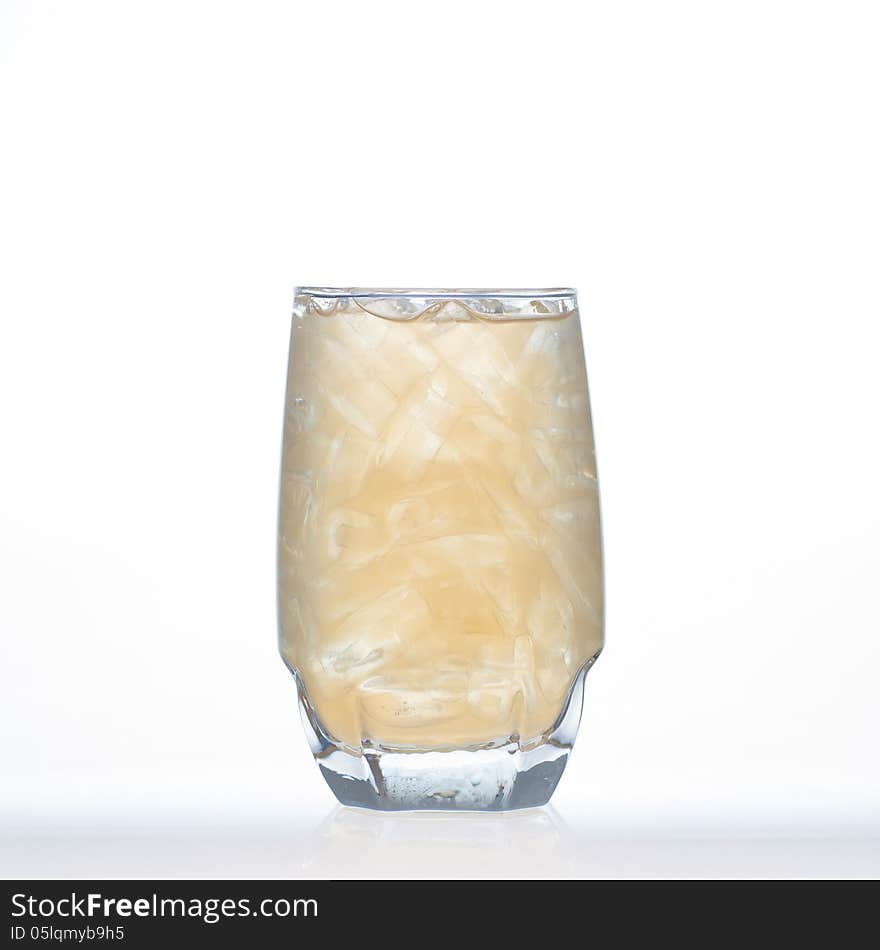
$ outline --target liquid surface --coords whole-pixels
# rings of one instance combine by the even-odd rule
[[[482,744],[515,735],[525,740],[546,733],[561,712],[576,672],[602,645],[602,576],[597,485],[582,344],[577,314],[493,321],[475,318],[455,306],[405,322],[372,315],[350,300],[326,315],[304,306],[294,315],[284,437],[279,548],[280,647],[285,660],[299,673],[323,727],[335,739],[358,749],[365,740],[388,747],[431,748]]]

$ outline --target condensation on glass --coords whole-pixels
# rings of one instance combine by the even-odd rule
[[[279,650],[296,680],[305,730],[322,773],[341,803],[384,809],[508,809],[541,805],[549,799],[564,769],[580,720],[584,678],[603,644],[603,584],[598,492],[586,373],[576,296],[572,289],[472,290],[311,288],[297,289],[293,314],[284,433],[278,549]]]

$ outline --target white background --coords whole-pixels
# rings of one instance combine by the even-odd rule
[[[880,608],[880,372],[879,11],[873,2],[379,2],[0,2],[0,7],[0,705],[2,874],[188,875],[819,875],[880,874],[880,767],[877,751]],[[384,816],[334,808],[301,735],[293,683],[275,653],[274,540],[289,311],[293,284],[579,287],[600,463],[607,563],[608,647],[589,678],[580,742],[550,810],[507,816]]]

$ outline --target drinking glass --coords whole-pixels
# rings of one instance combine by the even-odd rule
[[[305,731],[321,772],[340,803],[382,809],[450,809],[507,810],[547,803],[566,765],[581,717],[584,679],[603,645],[603,584],[598,492],[584,355],[575,290],[371,289],[302,287],[295,292],[284,429],[278,548],[279,647],[295,679]]]

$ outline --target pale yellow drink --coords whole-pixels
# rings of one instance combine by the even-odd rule
[[[365,742],[388,748],[438,749],[479,745],[515,736],[524,741],[546,734],[560,714],[577,671],[602,645],[602,583],[598,498],[583,352],[577,312],[560,317],[537,304],[529,316],[479,315],[453,303],[408,320],[386,319],[349,298],[322,312],[302,305],[294,317],[283,456],[279,561],[279,603],[282,654],[299,675],[322,726],[335,741],[359,749]]]

